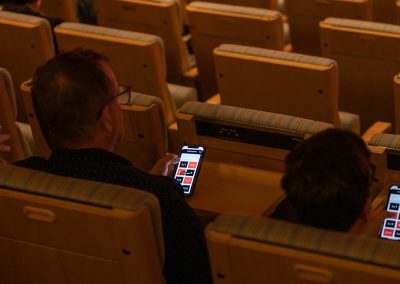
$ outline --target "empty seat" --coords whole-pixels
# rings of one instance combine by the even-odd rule
[[[373,21],[378,22],[382,22],[394,24],[397,22],[396,19],[396,10],[395,8],[396,4],[396,0],[374,0],[373,3]]]
[[[52,35],[51,28],[47,20],[41,18],[12,12],[0,11],[0,36],[1,40],[0,49],[0,65],[9,71],[14,81],[14,90],[16,90],[16,98],[18,113],[18,121],[22,121],[27,122],[27,117],[23,105],[22,98],[19,91],[20,84],[31,77],[37,67],[43,65],[46,61],[54,56],[55,52]]]
[[[64,21],[73,22],[78,22],[77,11],[77,1],[65,0],[41,0],[41,4],[40,11],[44,13],[47,17],[48,16],[61,19]]]
[[[361,123],[361,129],[364,130],[376,121],[380,120],[389,122],[397,128],[395,117],[394,99],[393,76],[400,71],[400,55],[399,51],[400,41],[400,26],[347,19],[329,18],[320,23],[322,55],[338,62],[340,88],[339,106],[341,110],[351,112],[360,115]]]
[[[9,162],[20,160],[31,156],[33,151],[33,140],[30,127],[26,124],[16,122],[17,112],[13,83],[10,75],[6,69],[0,67],[0,119],[1,133],[7,133],[11,136],[7,144],[11,146],[11,151],[7,153],[1,153],[2,158]]]
[[[190,58],[184,41],[182,37],[183,23],[181,12],[180,2],[176,0],[132,0],[128,1],[120,0],[94,0],[95,8],[97,12],[97,17],[99,25],[109,27],[158,35],[164,41],[167,64],[167,76],[168,82],[180,84],[185,82],[185,77],[191,78],[195,76],[192,69],[195,65],[194,61]]]
[[[270,10],[212,3],[206,2],[192,2],[186,8],[189,18],[189,26],[191,31],[194,51],[195,52],[199,74],[200,87],[202,99],[205,100],[217,93],[217,85],[212,52],[214,48],[223,43],[243,44],[280,50],[284,50],[285,42],[282,15],[280,12]]]
[[[321,55],[320,48],[319,22],[328,17],[335,17],[370,20],[372,16],[372,0],[330,0],[326,1],[312,0],[305,0],[301,1],[297,0],[286,0],[287,12],[291,30],[291,38],[294,52],[296,52],[314,55]],[[378,0],[373,2],[378,2],[382,0]]]
[[[168,125],[174,122],[174,114],[176,107],[178,107],[184,102],[197,99],[197,94],[195,89],[189,87],[179,86],[173,86],[173,92],[170,93],[166,80],[166,66],[163,41],[158,37],[151,35],[89,25],[74,23],[63,23],[55,28],[55,32],[60,50],[64,51],[71,50],[77,47],[91,48],[108,57],[111,68],[113,69],[120,84],[130,86],[134,91],[145,94],[155,96],[160,98],[164,104],[166,121]]]
[[[343,113],[338,111],[338,74],[336,62],[331,59],[259,48],[237,45],[227,45],[223,44],[214,50],[215,65],[218,79],[218,87],[222,104],[231,105],[285,114],[331,123],[336,126],[359,133],[359,117],[350,113]]]
[[[164,156],[168,149],[168,142],[167,127],[165,119],[163,103],[159,98],[142,94],[131,92],[130,97],[130,101],[128,105],[120,105],[123,111],[125,131],[120,143],[116,146],[115,153],[120,155],[131,161],[135,167],[143,171],[147,172],[154,166],[155,162]],[[29,81],[22,86],[24,97],[24,103],[29,115],[29,121],[33,130],[33,135],[39,156],[48,157],[51,151],[43,136],[41,128],[34,109],[31,95]]]
[[[339,284],[352,283],[398,283],[400,279],[400,264],[398,256],[400,249],[397,243],[366,237],[352,235],[345,233],[319,229],[272,219],[230,215],[222,215],[206,228],[206,236],[214,283],[280,283],[284,284],[301,283],[335,283]]]
[[[164,261],[164,248],[160,210],[157,200],[152,194],[131,188],[84,180],[62,177],[8,165],[2,165],[0,169],[0,249],[2,257],[0,259],[0,283],[7,283],[134,283],[148,283],[161,284],[165,282],[162,272]]]

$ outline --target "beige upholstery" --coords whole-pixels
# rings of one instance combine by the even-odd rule
[[[204,2],[193,2],[186,7],[189,18],[189,26],[191,31],[194,51],[196,56],[199,73],[201,96],[203,100],[207,99],[218,92],[212,54],[212,50],[219,45],[224,43],[243,44],[280,50],[284,50],[284,36],[282,14],[277,11],[268,10],[264,9]]]
[[[162,272],[164,260],[164,250],[160,210],[157,200],[152,194],[126,187],[62,177],[3,164],[0,168],[0,252],[0,283],[39,283],[44,284],[57,283],[61,284],[74,283],[147,283],[161,284],[165,282]]]
[[[11,146],[11,152],[7,153],[1,153],[1,157],[7,161],[11,162],[22,159],[26,157],[21,138],[16,122],[17,111],[16,108],[15,95],[13,85],[10,74],[4,68],[0,68],[0,125],[1,127],[0,134],[10,134],[11,138],[6,144]]]
[[[287,14],[291,29],[291,37],[294,51],[296,52],[315,55],[320,55],[320,39],[318,26],[319,22],[327,17],[336,17],[371,20],[372,14],[372,0],[330,0],[326,1],[306,0],[301,1],[297,0],[286,0]],[[375,1],[376,2],[380,2],[380,0]]]
[[[400,71],[400,60],[398,49],[400,42],[400,27],[393,25],[337,18],[329,18],[320,23],[322,55],[336,60],[340,69],[339,75],[340,89],[339,109],[360,115],[362,132],[376,121],[380,120],[389,122],[397,128],[395,117],[394,99],[393,76]]]
[[[358,117],[350,113],[344,113],[339,116],[338,107],[338,78],[336,62],[330,59],[305,55],[238,45],[222,45],[214,50],[215,66],[218,78],[218,85],[222,104],[231,105],[297,116],[330,123],[338,127],[346,126],[346,129],[360,133]]]
[[[156,161],[166,154],[168,147],[167,126],[165,120],[164,109],[163,104],[159,98],[132,92],[129,105],[121,105],[123,111],[125,131],[120,143],[115,150],[116,153],[131,161],[135,167],[147,172],[152,168]],[[37,155],[44,157],[48,157],[51,151],[43,136],[42,131],[33,107],[29,83],[28,81],[22,86],[25,106],[29,115],[29,121],[32,127],[33,135],[37,149]]]
[[[153,34],[161,37],[165,45],[165,51],[167,62],[167,78],[169,82],[180,84],[184,82],[184,73],[188,71],[193,67],[190,62],[185,44],[182,38],[182,32],[183,28],[181,12],[179,2],[174,0],[94,0],[95,8],[97,12],[97,17],[99,25],[109,27],[146,33]]]
[[[77,1],[65,0],[41,0],[41,4],[40,11],[46,15],[51,17],[58,18],[62,19],[64,21],[73,22],[77,22],[79,21],[77,17]]]
[[[396,23],[396,13],[395,8],[396,4],[396,0],[374,0],[373,3],[373,21],[378,22],[382,22],[394,24]]]
[[[222,284],[245,283],[251,284],[262,283],[278,283],[282,284],[305,283],[333,283],[337,284],[360,283],[374,284],[381,283],[400,283],[400,264],[399,259],[400,247],[397,243],[332,231],[319,229],[272,219],[230,215],[222,215],[206,228],[207,243],[210,259],[214,284]]]
[[[14,81],[14,90],[16,90],[16,98],[18,113],[18,121],[27,122],[27,117],[23,105],[22,98],[19,92],[19,87],[21,83],[31,77],[37,67],[43,64],[55,54],[50,25],[45,19],[41,18],[12,12],[0,11],[0,36],[1,40],[0,49],[0,65],[9,71]]]

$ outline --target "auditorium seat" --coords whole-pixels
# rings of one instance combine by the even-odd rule
[[[301,1],[297,0],[286,0],[287,13],[291,31],[290,30],[293,49],[295,52],[313,55],[321,55],[320,46],[320,38],[318,25],[320,21],[328,17],[334,17],[371,20],[372,16],[372,0],[330,0],[326,1],[316,0],[305,0]],[[383,0],[377,0],[373,2],[378,2]]]
[[[218,214],[232,212],[262,216],[268,216],[284,197],[280,184],[286,155],[296,144],[312,134],[334,126],[327,123],[278,114],[222,105],[216,105],[198,102],[188,102],[176,113],[181,145],[203,145],[207,148],[194,193],[187,200],[191,207],[195,209],[201,217],[209,220],[215,218]]]
[[[176,85],[168,86],[166,80],[166,72],[167,74],[163,41],[159,37],[152,35],[90,25],[74,23],[63,23],[55,28],[56,37],[61,51],[71,50],[77,47],[91,48],[108,57],[110,65],[116,75],[120,84],[129,86],[136,92],[159,97],[164,104],[165,110],[166,123],[169,125],[175,121],[174,115],[175,111],[183,102],[197,99],[197,93],[195,89],[188,87]]]
[[[16,90],[16,98],[18,113],[18,121],[27,122],[27,117],[23,105],[22,98],[19,91],[20,84],[31,77],[37,67],[44,64],[48,59],[52,58],[55,54],[51,28],[47,20],[42,18],[13,12],[0,11],[0,36],[1,40],[0,49],[0,65],[9,71],[14,81],[14,90]]]
[[[275,10],[280,10],[280,5],[283,1],[273,0],[208,0],[203,2],[208,2],[224,4],[235,5],[251,7],[268,9]],[[204,0],[199,0],[202,1]]]
[[[183,29],[183,17],[179,0],[94,0],[95,9],[97,14],[98,24],[102,26],[152,34],[159,36],[164,41],[167,64],[167,78],[168,82],[179,84],[193,84],[196,76],[194,68],[195,64],[194,58],[190,57],[182,35]]]
[[[398,127],[395,120],[393,77],[400,69],[400,56],[399,52],[400,36],[400,26],[347,19],[329,18],[320,23],[322,55],[338,62],[339,70],[340,94],[339,105],[340,109],[360,115],[362,132],[377,120],[390,122],[396,130]]]
[[[381,22],[395,24],[396,22],[396,10],[395,8],[396,4],[396,0],[373,0],[373,21],[377,22]]]
[[[164,156],[168,150],[168,136],[163,103],[159,98],[138,93],[131,92],[129,100],[129,104],[120,104],[123,112],[125,131],[123,137],[114,152],[131,161],[135,167],[143,171],[148,172],[158,160]],[[43,136],[41,128],[34,109],[31,95],[29,82],[25,82],[22,86],[25,106],[29,115],[29,121],[33,131],[33,135],[39,156],[48,157],[51,151]],[[126,99],[119,98],[120,101]]]
[[[40,11],[46,15],[54,18],[58,18],[63,20],[64,21],[73,22],[77,22],[79,21],[77,15],[77,1],[65,0],[41,0],[41,2]]]
[[[285,46],[285,38],[282,15],[280,12],[270,10],[231,5],[219,4],[207,2],[192,2],[186,8],[189,19],[189,27],[191,31],[193,46],[199,72],[199,77],[201,96],[202,100],[206,100],[217,92],[217,85],[212,53],[213,49],[222,43],[243,44],[280,50],[283,50]]]
[[[338,112],[338,74],[336,61],[330,59],[299,54],[239,45],[231,45],[223,44],[214,50],[214,57],[220,95],[220,100],[222,104],[249,108],[297,116],[320,121],[324,121],[359,134],[360,133],[359,116],[350,113]]]
[[[11,151],[7,153],[1,153],[1,157],[8,162],[12,162],[26,158],[32,155],[34,151],[34,146],[31,128],[27,123],[16,122],[17,112],[15,96],[13,84],[11,76],[7,70],[3,68],[0,68],[0,127],[1,125],[0,134],[10,134],[10,139],[4,144],[11,146]]]
[[[161,284],[165,282],[162,272],[165,257],[160,210],[157,200],[153,195],[143,191],[109,184],[57,176],[9,165],[0,165],[0,252],[0,283],[39,283],[43,284],[62,283],[134,283]]]
[[[375,238],[359,236],[338,232],[309,227],[298,224],[272,219],[233,215],[222,215],[206,228],[207,243],[211,265],[214,284],[249,283],[278,283],[282,284],[303,283],[333,283],[337,284],[358,283],[372,284],[381,283],[398,283],[400,279],[400,263],[399,259],[400,247],[396,242],[385,241]]]

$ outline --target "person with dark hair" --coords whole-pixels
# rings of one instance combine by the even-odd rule
[[[40,12],[39,11],[41,4],[41,0],[3,0],[3,10],[13,12],[31,15],[40,17],[44,18],[49,21],[50,24],[52,28],[62,23],[62,20],[57,18],[49,17],[45,15]]]
[[[355,134],[347,131],[336,129],[329,129],[313,136],[297,145],[288,155],[285,160],[285,171],[280,184],[286,193],[286,208],[292,208],[292,220],[309,226],[360,234],[370,217],[371,203],[369,195],[369,190],[373,177],[373,167],[370,161],[370,153],[363,140]],[[279,217],[279,207],[274,216]]]
[[[52,151],[49,159],[33,157],[15,163],[16,165],[64,176],[85,179],[137,188],[154,194],[158,199],[161,210],[166,257],[164,272],[167,283],[212,283],[204,234],[204,229],[194,212],[186,203],[181,185],[170,177],[149,174],[136,169],[129,161],[113,153],[123,134],[124,126],[122,111],[117,98],[127,93],[130,89],[119,89],[117,80],[105,57],[93,51],[79,49],[58,55],[39,68],[33,77],[32,96],[34,108],[44,136]],[[165,173],[175,161],[171,156],[167,156],[152,168]]]

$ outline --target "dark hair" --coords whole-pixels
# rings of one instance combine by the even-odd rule
[[[73,51],[63,53],[51,59],[43,66],[37,69],[32,82],[32,95],[34,108],[45,138],[51,149],[62,148],[67,148],[77,142],[87,141],[91,136],[93,128],[96,122],[98,110],[105,101],[113,95],[113,83],[101,67],[101,62],[106,62],[106,58],[102,55],[91,50],[77,49]]]
[[[23,5],[28,4],[35,3],[39,0],[0,0],[0,4],[9,4],[13,3],[11,4]]]
[[[287,195],[287,199],[295,209],[301,223],[311,226],[341,231],[348,231],[362,212],[369,196],[369,189],[372,179],[371,174],[370,153],[362,139],[353,133],[337,129],[329,129],[313,136],[309,139],[298,144],[287,156],[285,162],[285,174],[280,182]]]

